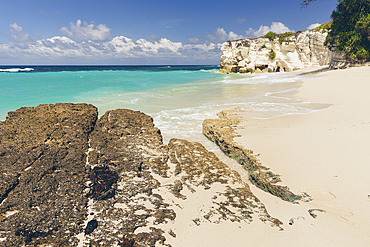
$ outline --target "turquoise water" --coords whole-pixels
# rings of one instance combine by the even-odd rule
[[[34,70],[29,72],[5,72],[12,69],[0,68],[4,72],[0,74],[0,119],[4,120],[8,111],[15,110],[23,106],[36,106],[40,104],[63,102],[81,102],[86,98],[93,98],[118,92],[122,93],[137,92],[174,85],[184,84],[196,81],[217,79],[221,75],[202,72],[206,69],[217,69],[217,67],[203,66],[194,67],[189,69],[189,66],[176,68],[164,66],[160,67],[123,67],[109,67],[87,67],[93,69],[87,69],[83,67],[62,67],[38,67]]]
[[[219,75],[217,66],[89,66],[28,66],[28,68],[0,67],[0,120],[4,120],[7,112],[15,110],[23,106],[36,106],[40,104],[63,102],[90,103],[98,107],[100,116],[110,109],[125,108],[142,111],[152,116],[157,127],[161,129],[165,140],[174,137],[197,141],[201,141],[201,125],[204,118],[217,118],[217,113],[225,109],[241,109],[248,117],[257,118],[270,118],[290,114],[309,113],[329,106],[329,105],[301,101],[292,97],[292,92],[299,89],[302,79],[299,75],[292,73],[281,73],[254,75]]]

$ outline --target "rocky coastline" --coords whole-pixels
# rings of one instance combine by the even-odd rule
[[[308,67],[317,66],[327,66],[331,69],[340,69],[358,66],[369,66],[370,63],[359,63],[352,60],[342,53],[332,52],[324,43],[328,34],[327,30],[323,29],[319,30],[314,29],[301,32],[291,33],[286,33],[270,37],[262,37],[251,39],[242,39],[224,42],[221,48],[222,54],[220,64],[220,73],[226,74],[233,73],[259,73],[282,72],[288,72]]]
[[[244,39],[231,41],[227,41],[223,44],[221,49],[222,53],[220,65],[220,73],[256,73],[279,72],[287,72],[311,66],[320,65],[329,65],[332,53],[324,44],[328,32],[322,31],[309,30],[307,31],[287,34],[286,37],[263,37],[252,39]]]
[[[197,226],[207,223],[238,222],[250,223],[254,220],[260,220],[278,229],[282,229],[282,222],[270,216],[265,207],[253,194],[237,173],[231,169],[200,144],[172,138],[166,146],[162,141],[161,131],[154,126],[152,117],[140,112],[120,109],[106,112],[99,120],[97,108],[92,105],[67,103],[34,107],[25,107],[9,113],[5,121],[0,123],[0,246],[156,246],[160,244],[168,247],[182,233],[177,231],[177,224],[193,224]],[[189,209],[193,204],[195,215],[184,215]]]

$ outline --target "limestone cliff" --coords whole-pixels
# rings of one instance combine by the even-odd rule
[[[243,39],[225,42],[222,46],[222,53],[220,65],[220,73],[243,73],[250,72],[254,73],[269,72],[290,71],[314,65],[329,65],[332,55],[330,50],[323,45],[327,35],[327,32],[311,30],[294,33],[274,38],[266,38],[262,37],[253,39]]]

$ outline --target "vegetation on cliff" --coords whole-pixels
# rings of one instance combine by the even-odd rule
[[[275,39],[276,35],[276,33],[275,33],[271,31],[269,32],[262,37],[267,38],[271,41],[273,41]]]
[[[349,58],[355,61],[365,62],[370,61],[370,0],[339,0],[337,7],[332,13],[332,21],[317,27],[315,31],[319,31],[323,32],[329,29],[329,33],[326,40],[326,45],[330,47],[333,51],[345,53]],[[306,6],[316,0],[305,0],[301,4]]]
[[[331,16],[333,20],[326,42],[334,51],[346,53],[351,59],[363,62],[370,61],[370,0],[341,0],[338,4],[336,9]]]
[[[284,42],[290,42],[290,37],[294,35],[293,34],[292,32],[284,32],[286,33],[282,33],[278,35],[279,39],[279,43],[282,44]]]
[[[276,54],[274,50],[272,48],[271,51],[267,54],[270,59],[273,60],[276,58]]]
[[[329,32],[329,29],[330,31],[332,25],[332,21],[330,21],[328,22],[323,24],[315,28],[315,31],[317,32],[326,33],[324,32]]]
[[[279,38],[279,43],[282,44],[284,42],[288,42],[290,41],[289,37],[293,36],[293,33],[291,32],[287,32],[279,34],[275,33],[271,31],[269,32],[263,36],[263,38],[267,38],[271,41],[273,41],[276,39],[274,38]]]

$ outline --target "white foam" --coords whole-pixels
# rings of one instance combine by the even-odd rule
[[[32,68],[23,68],[25,69],[17,68],[12,68],[8,69],[0,69],[0,72],[27,72],[35,70]]]
[[[249,77],[246,77],[238,79],[232,79],[229,77],[225,77],[221,82],[225,84],[248,84],[252,85],[257,84],[264,84],[285,83],[296,82],[302,80],[302,78],[298,75],[287,74],[279,73],[270,73],[272,74],[254,75],[256,74],[250,75],[246,75]]]

